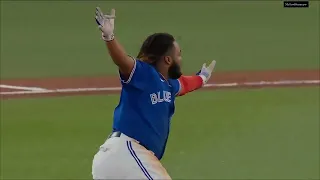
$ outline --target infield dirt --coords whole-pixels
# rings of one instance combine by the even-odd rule
[[[120,93],[121,85],[118,77],[104,76],[106,77],[91,77],[49,78],[27,79],[3,79],[0,83],[0,95],[1,99],[5,99],[29,97],[60,96],[79,95]],[[254,88],[277,87],[281,87],[288,86],[286,87],[315,86],[320,86],[320,70],[316,69],[317,70],[291,70],[259,71],[233,72],[218,72],[214,73],[204,90],[208,90],[226,88]],[[24,88],[29,88],[31,87],[35,87],[40,89],[31,90],[23,89]]]

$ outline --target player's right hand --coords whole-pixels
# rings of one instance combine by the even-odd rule
[[[210,64],[209,66],[206,66],[206,63],[203,64],[202,68],[199,73],[196,74],[199,75],[203,80],[203,84],[206,84],[210,78],[215,66],[216,62],[214,59]]]
[[[106,41],[112,41],[114,38],[114,25],[115,13],[115,9],[112,9],[110,14],[103,14],[103,13],[99,7],[96,7],[96,17],[95,15],[96,22],[98,25],[98,26],[102,33],[102,39]]]

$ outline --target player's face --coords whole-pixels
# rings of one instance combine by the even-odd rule
[[[177,42],[174,42],[174,45],[172,53],[170,57],[171,60],[170,65],[168,71],[169,78],[174,79],[178,79],[182,75],[181,68],[181,50]]]

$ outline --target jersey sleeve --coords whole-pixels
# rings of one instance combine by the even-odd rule
[[[134,87],[138,89],[142,90],[145,88],[148,83],[149,78],[148,74],[150,71],[150,67],[145,63],[139,60],[134,59],[134,66],[128,78],[126,79],[125,80],[119,71],[120,77],[121,84],[125,87],[128,86]]]
[[[175,96],[179,95],[179,94],[181,90],[181,85],[179,80],[177,79],[170,79],[170,84],[172,87],[172,91],[174,92],[172,92]]]

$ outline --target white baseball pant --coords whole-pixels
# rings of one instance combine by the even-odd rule
[[[162,180],[167,179],[171,179],[166,170],[154,154],[154,153],[148,150],[144,147],[140,145],[137,141],[121,133],[120,137],[114,137],[107,139],[103,145],[101,145],[99,151],[95,155],[93,160],[92,169],[93,180],[112,179],[146,179],[151,180],[160,179]]]

